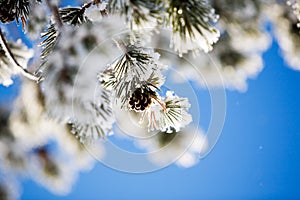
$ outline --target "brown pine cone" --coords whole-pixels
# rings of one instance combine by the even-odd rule
[[[151,105],[152,101],[152,97],[155,96],[155,92],[148,88],[148,87],[145,87],[141,88],[137,88],[132,94],[129,100],[129,105],[131,109],[139,111],[144,111],[147,107]]]

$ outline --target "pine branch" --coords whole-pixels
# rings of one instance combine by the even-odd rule
[[[30,5],[29,0],[1,0],[0,3],[0,21],[4,23],[6,23],[16,20],[18,24],[19,22],[19,18],[23,19],[22,20],[23,26],[27,18],[29,13]]]
[[[167,12],[170,18],[167,18],[169,22],[172,26],[173,32],[179,32],[182,38],[188,37],[194,37],[195,35],[194,31],[198,31],[201,34],[203,34],[201,28],[211,31],[211,27],[210,20],[215,21],[212,17],[212,9],[210,6],[206,5],[206,1],[202,0],[191,0],[183,2],[179,0],[170,0],[167,8]]]
[[[177,132],[182,128],[189,124],[192,120],[192,119],[191,115],[186,111],[190,108],[190,105],[187,98],[183,98],[176,96],[173,92],[169,91],[166,93],[166,97],[158,101],[162,101],[164,103],[159,103],[159,105],[156,105],[162,107],[159,110],[156,108],[148,112],[149,123],[148,127],[150,130],[154,130],[154,128],[164,131],[168,133],[176,131]],[[164,107],[161,106],[161,104],[164,104]]]
[[[91,21],[85,15],[86,9],[90,8],[93,5],[98,5],[103,2],[99,0],[94,0],[84,4],[80,7],[72,7],[60,8],[59,10],[59,14],[63,23],[65,23],[73,25],[79,25]],[[101,11],[101,13],[105,15],[106,11]],[[100,13],[100,10],[99,11]]]
[[[123,50],[123,55],[118,58],[118,59],[108,66],[108,69],[98,75],[99,80],[105,88],[115,90],[116,100],[121,99],[122,108],[128,100],[132,92],[137,88],[145,86],[147,87],[150,85],[155,87],[153,88],[158,88],[157,85],[158,81],[155,77],[154,72],[161,70],[157,62],[152,55],[143,48],[139,46],[133,45],[125,45],[121,40],[115,40],[120,48]]]
[[[40,45],[44,48],[43,49],[41,53],[41,58],[44,59],[50,54],[52,53],[54,47],[59,35],[59,33],[56,29],[54,24],[50,24],[50,25],[46,31],[41,36],[41,38],[45,38],[44,39]]]
[[[87,142],[93,139],[97,139],[100,138],[105,139],[108,134],[111,130],[111,124],[113,123],[112,118],[113,114],[111,106],[110,94],[104,91],[103,91],[100,96],[101,100],[100,102],[90,102],[89,101],[87,110],[88,109],[92,116],[91,121],[89,122],[81,122],[75,119],[74,120],[70,120],[69,124],[71,125],[71,131],[75,136],[77,138],[82,142]]]
[[[40,44],[41,48],[42,46],[42,51],[40,56],[41,58],[41,63],[39,67],[37,68],[35,72],[36,74],[43,74],[45,64],[46,64],[48,56],[53,52],[55,45],[59,37],[59,31],[55,29],[55,24],[50,24],[46,31],[43,33],[42,33],[41,37],[43,40]],[[41,79],[42,79],[42,75],[41,75]]]
[[[64,23],[72,25],[78,25],[87,22],[88,20],[84,15],[85,9],[92,5],[93,3],[94,2],[89,2],[91,3],[86,4],[81,8],[64,8],[58,9],[57,7],[53,6],[52,6],[54,15],[58,15],[58,17],[56,17],[56,21],[60,21],[62,27],[63,23]],[[43,40],[40,45],[42,48],[41,56],[42,62],[40,66],[37,70],[36,73],[41,71],[42,66],[46,63],[47,58],[53,51],[60,34],[60,32],[55,26],[56,23],[51,23],[49,27],[47,29],[41,36]]]
[[[165,112],[166,121],[167,119],[170,123],[172,128],[173,126],[174,128],[176,120],[177,121],[181,121],[182,117],[181,113],[181,109],[186,108],[182,106],[181,103],[184,100],[170,100],[164,103],[166,103],[166,108],[169,111]]]
[[[59,9],[59,13],[61,17],[61,20],[65,23],[73,25],[78,25],[84,23],[88,21],[87,17],[84,16],[85,8],[87,7],[80,8],[68,7],[70,8],[65,8]]]
[[[42,68],[46,62],[47,57],[51,54],[54,48],[59,36],[59,32],[60,31],[56,30],[55,26],[57,23],[59,28],[61,28],[63,25],[62,21],[60,17],[58,7],[52,3],[51,4],[50,0],[46,0],[46,4],[52,13],[55,19],[55,22],[51,23],[47,29],[46,32],[42,33],[41,38],[44,39],[41,43],[40,45],[42,48],[41,57],[41,61],[42,61],[40,65],[36,70],[35,72],[36,74],[40,74],[40,78],[39,80],[40,82],[43,78],[42,75],[43,71]]]
[[[38,79],[40,78],[30,72],[29,73],[27,69],[19,64],[15,58],[15,57],[11,51],[9,47],[1,29],[0,27],[0,45],[3,50],[3,51],[5,55],[8,59],[11,64],[22,73],[22,75],[26,77],[31,80],[36,81],[40,80]]]
[[[191,0],[183,2],[179,0],[173,0],[169,1],[166,1],[166,24],[172,28],[172,35],[171,46],[178,52],[181,57],[183,53],[188,53],[189,50],[195,50],[202,49],[206,52],[212,51],[212,45],[217,42],[220,35],[219,31],[213,27],[213,23],[217,23],[218,15],[215,15],[214,10],[210,5],[208,5],[206,0]]]
[[[93,139],[104,138],[106,137],[106,134],[101,127],[102,126],[97,125],[85,124],[81,124],[76,122],[72,122],[71,124],[70,122],[71,128],[71,132],[79,141],[83,143],[88,142],[89,142]]]

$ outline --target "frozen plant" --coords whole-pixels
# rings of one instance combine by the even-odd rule
[[[6,173],[0,181],[0,199],[18,198],[17,190],[13,190],[9,194],[4,188],[16,187],[19,177],[25,174],[55,193],[64,194],[70,191],[71,187],[80,171],[92,168],[94,160],[84,148],[88,147],[97,158],[102,158],[105,152],[102,144],[118,134],[118,128],[130,133],[134,144],[149,153],[148,159],[158,166],[173,162],[183,167],[191,167],[213,142],[208,140],[205,134],[206,130],[192,128],[199,126],[192,115],[193,105],[191,100],[177,92],[169,82],[183,85],[187,81],[194,81],[199,89],[208,89],[223,88],[245,92],[248,86],[248,79],[257,77],[263,69],[262,54],[270,47],[271,39],[265,24],[271,22],[284,58],[293,69],[300,70],[299,9],[299,1],[255,0],[251,1],[237,0],[186,0],[86,0],[76,1],[42,0],[0,0],[0,84],[6,87],[17,84],[20,91],[15,101],[0,105],[0,170]]]

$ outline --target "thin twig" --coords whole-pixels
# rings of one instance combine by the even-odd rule
[[[0,45],[2,46],[3,50],[5,53],[10,62],[17,68],[20,69],[20,70],[23,75],[31,80],[39,82],[37,81],[39,81],[39,77],[38,77],[33,74],[31,74],[28,70],[23,67],[18,63],[10,49],[2,32],[1,27],[0,29]]]
[[[117,38],[115,38],[111,39],[115,42],[119,49],[120,48],[123,52],[123,53],[127,55],[128,54],[128,50],[125,44],[122,40]]]
[[[57,6],[52,4],[50,1],[51,0],[46,0],[46,3],[48,7],[53,14],[55,18],[55,20],[59,27],[61,28],[63,25],[62,21],[59,14],[59,10]]]
[[[142,124],[144,120],[146,113],[146,112],[145,110],[142,114],[142,115],[139,121],[139,124]]]
[[[163,109],[166,114],[167,112],[167,111],[166,107],[156,96],[152,95],[151,96]]]

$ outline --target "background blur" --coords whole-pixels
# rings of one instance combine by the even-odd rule
[[[227,91],[227,114],[224,128],[218,143],[210,154],[193,167],[187,169],[172,165],[156,172],[143,174],[131,174],[119,172],[97,163],[93,170],[81,174],[71,193],[66,196],[55,196],[32,180],[25,180],[22,185],[21,199],[136,199],[151,199],[155,198],[162,199],[228,199],[300,199],[300,125],[300,94],[300,73],[286,67],[280,55],[276,41],[273,41],[270,49],[264,53],[264,69],[255,80],[249,80],[247,92],[243,93]],[[18,92],[18,82],[7,88],[0,86],[0,104],[5,105],[15,97]],[[207,100],[207,92],[198,89],[198,96],[201,102],[201,122],[206,130],[205,124],[210,120],[204,115],[210,110],[204,106]]]

